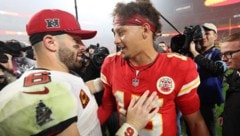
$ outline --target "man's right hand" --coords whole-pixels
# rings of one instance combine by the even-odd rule
[[[158,99],[157,92],[153,92],[148,98],[149,92],[150,91],[145,91],[145,92],[139,99],[135,98],[132,99],[128,108],[127,113],[127,120],[126,122],[130,125],[134,127],[137,131],[139,131],[145,127],[146,125],[159,110],[159,107],[156,107]]]

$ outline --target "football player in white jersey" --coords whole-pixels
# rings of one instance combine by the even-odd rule
[[[37,68],[25,72],[19,79],[5,87],[0,93],[0,136],[12,136],[29,135],[40,136],[44,135],[51,136],[55,135],[66,136],[90,135],[95,136],[102,135],[97,113],[97,109],[98,107],[94,97],[84,83],[82,79],[69,73],[72,68],[81,67],[81,58],[84,48],[83,39],[90,39],[96,35],[96,31],[82,30],[79,25],[74,16],[67,12],[56,9],[44,9],[34,15],[30,20],[26,26],[26,30],[36,55]],[[126,134],[134,136],[137,135],[139,130],[145,126],[149,119],[151,119],[158,110],[155,106],[154,102],[158,99],[155,92],[147,99],[149,92],[147,91],[139,100],[133,99],[130,103],[127,122],[119,130],[116,135],[122,136],[122,135]]]

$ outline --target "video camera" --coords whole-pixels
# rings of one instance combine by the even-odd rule
[[[1,53],[0,54],[0,63],[7,63],[8,62],[8,58],[5,54]]]
[[[101,46],[100,48],[99,44],[95,45],[90,45],[86,50],[89,54],[89,56],[86,56],[84,53],[82,57],[83,58],[83,62],[85,65],[85,63],[87,64],[90,59],[90,64],[91,64],[96,68],[100,70],[102,64],[106,56],[110,54],[109,50],[108,49],[108,48]],[[94,49],[94,52],[90,53],[89,49],[90,51],[90,49]]]
[[[6,42],[4,42],[0,41],[0,63],[7,63],[8,61],[8,56],[7,58],[6,53],[11,55],[13,57],[22,57],[22,52],[26,52],[32,50],[32,47],[31,46],[27,46],[23,43],[13,39],[14,40],[10,40]]]
[[[5,48],[5,43],[2,41],[0,41],[0,63],[7,63],[8,61],[8,57],[3,53],[5,53],[5,49],[4,46]]]
[[[196,50],[199,51],[201,50],[203,43],[202,39],[205,34],[204,28],[200,25],[195,25],[197,26],[189,26],[185,27],[184,33],[182,34],[177,35],[173,37],[172,37],[170,46],[172,51],[175,52],[185,55],[191,55],[190,51],[189,50],[191,41],[193,41],[196,45]]]
[[[99,47],[95,48],[94,52],[91,56],[90,54],[90,59],[91,59],[93,64],[96,68],[100,69],[103,62],[105,58],[105,57],[109,55],[109,50],[105,47]]]

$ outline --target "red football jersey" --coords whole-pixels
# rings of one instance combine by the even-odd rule
[[[195,63],[189,58],[185,56],[179,54],[173,53],[163,54],[159,54],[154,62],[150,64],[144,66],[136,67],[131,65],[129,61],[123,59],[121,53],[119,53],[107,57],[104,62],[102,66],[101,78],[104,83],[104,88],[105,88],[101,106],[98,111],[100,120],[102,124],[116,106],[119,114],[119,119],[120,125],[125,122],[125,117],[128,106],[132,97],[140,97],[146,90],[150,90],[150,92],[157,91],[159,96],[158,105],[156,105],[160,107],[159,113],[154,116],[144,129],[140,131],[139,135],[147,136],[149,135],[154,136],[158,136],[162,135],[167,136],[176,136],[177,131],[176,118],[176,105],[178,106],[183,114],[190,114],[195,112],[199,110],[199,99],[196,91],[198,86],[200,82],[198,74]]]

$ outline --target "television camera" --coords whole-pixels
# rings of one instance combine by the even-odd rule
[[[203,43],[203,38],[205,34],[204,28],[200,25],[195,25],[197,26],[189,26],[185,27],[184,32],[183,34],[179,34],[171,38],[171,45],[170,43],[171,49],[174,53],[175,52],[185,55],[191,55],[190,50],[189,52],[190,44],[193,41],[196,45],[196,49],[197,51],[201,51]]]

